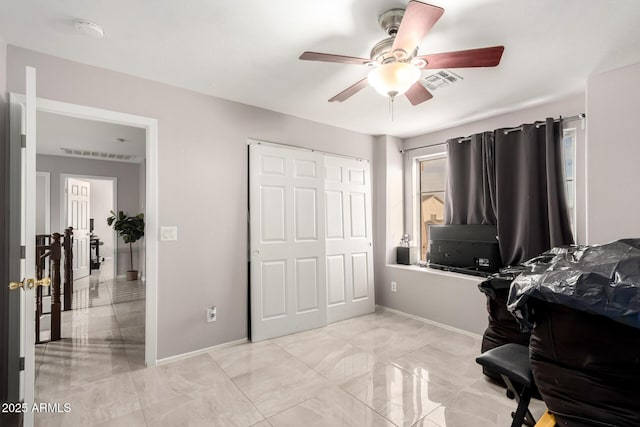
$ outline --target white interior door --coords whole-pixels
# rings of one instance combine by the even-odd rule
[[[325,175],[325,197],[327,292],[328,304],[328,322],[330,323],[373,312],[375,308],[373,270],[370,162],[333,156],[324,155]]]
[[[320,153],[302,150],[275,147],[255,143],[250,146],[250,277],[251,341],[258,341],[301,331],[325,326],[327,317],[325,274],[324,222],[322,216],[324,209],[323,185],[324,175],[323,159]]]
[[[91,273],[89,268],[90,256],[90,182],[72,178],[66,178],[66,185],[67,209],[67,227],[73,227],[74,244],[73,249],[73,268],[74,280],[87,276]]]
[[[20,194],[19,239],[11,239],[9,244],[21,247],[16,251],[21,253],[19,263],[20,278],[14,277],[13,281],[22,281],[22,288],[16,288],[11,292],[20,292],[20,357],[24,359],[24,368],[19,376],[19,399],[25,404],[28,409],[24,411],[23,426],[28,427],[33,426],[34,416],[31,410],[34,402],[35,366],[35,290],[32,283],[35,276],[35,228],[36,160],[36,74],[34,68],[26,67],[26,73],[25,94],[24,98],[11,94],[10,98],[11,138],[19,138],[24,142],[20,151],[20,177],[19,188]],[[12,147],[21,145],[11,142]]]

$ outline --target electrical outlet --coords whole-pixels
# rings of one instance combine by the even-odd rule
[[[393,292],[397,292],[397,283],[395,282],[391,282],[391,291]]]
[[[212,306],[207,308],[207,322],[213,322],[217,320],[217,311],[216,306]]]

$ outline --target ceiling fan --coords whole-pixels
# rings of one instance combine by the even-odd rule
[[[417,56],[418,45],[443,14],[445,9],[418,1],[410,0],[406,9],[392,9],[379,16],[379,24],[389,36],[375,45],[371,50],[370,59],[306,51],[298,59],[305,60],[374,66],[367,76],[330,99],[329,102],[343,102],[369,84],[384,96],[388,96],[392,101],[396,96],[405,94],[412,105],[417,105],[432,98],[432,94],[419,82],[421,71],[428,69],[486,67],[496,67],[500,62],[504,47],[498,46]]]

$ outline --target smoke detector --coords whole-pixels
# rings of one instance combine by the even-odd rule
[[[95,23],[90,21],[81,19],[74,20],[74,26],[78,32],[91,37],[96,38],[102,38],[104,34],[102,27]]]

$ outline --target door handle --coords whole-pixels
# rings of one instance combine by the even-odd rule
[[[31,289],[38,286],[50,286],[51,282],[50,278],[47,277],[39,280],[33,279],[28,279],[18,282],[10,282],[8,286],[9,290],[14,290],[20,288],[25,288]]]
[[[36,287],[41,286],[46,287],[51,285],[51,280],[49,277],[45,277],[45,278],[37,280],[31,279],[33,282],[33,286],[30,287]]]
[[[24,279],[23,281],[17,282],[11,281],[8,286],[9,290],[14,290],[20,288],[22,288],[24,285]]]

